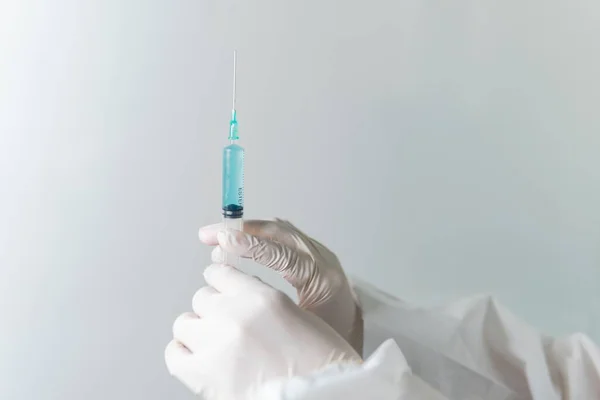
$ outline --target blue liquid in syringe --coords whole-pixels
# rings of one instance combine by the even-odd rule
[[[238,145],[233,143],[223,148],[223,169],[222,206],[225,215],[235,218],[241,218],[243,214],[244,200],[244,149]]]

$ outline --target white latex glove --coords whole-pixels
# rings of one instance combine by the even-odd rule
[[[207,245],[219,245],[213,252],[212,257],[213,263],[224,263],[223,251],[236,254],[243,257],[252,259],[256,262],[279,272],[298,291],[299,307],[309,310],[324,320],[352,345],[358,353],[362,355],[363,339],[363,325],[362,314],[345,274],[336,255],[323,245],[302,232],[289,222],[278,219],[272,221],[250,220],[244,222],[244,232],[232,230],[224,230],[222,223],[200,228],[199,239]]]
[[[232,267],[221,265],[211,265],[204,272],[205,281],[210,285],[200,289],[193,298],[193,313],[186,313],[177,318],[173,327],[174,340],[166,347],[165,360],[170,373],[179,379],[195,393],[204,395],[207,400],[243,400],[256,399],[264,383],[273,380],[312,373],[332,363],[361,363],[360,358],[350,345],[329,326],[316,316],[299,308],[289,297],[259,280]]]

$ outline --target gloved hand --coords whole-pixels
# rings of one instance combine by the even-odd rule
[[[345,340],[321,319],[295,305],[289,297],[259,280],[229,266],[211,265],[203,273],[208,286],[201,288],[193,298],[193,313],[186,313],[177,318],[173,327],[174,340],[169,343],[165,352],[165,360],[170,373],[178,378],[195,393],[204,395],[206,400],[244,400],[257,399],[263,383],[292,376],[309,374],[332,363],[361,363],[360,357]]]
[[[332,252],[323,245],[305,234],[287,221],[277,219],[273,221],[250,220],[244,222],[244,232],[223,229],[222,223],[200,228],[199,239],[207,245],[219,245],[212,253],[213,263],[223,263],[224,257],[223,250],[246,258],[250,258],[258,263],[278,271],[298,292],[299,306],[314,313],[325,321],[350,343],[358,353],[362,355],[363,341],[363,321],[361,311],[338,259]]]

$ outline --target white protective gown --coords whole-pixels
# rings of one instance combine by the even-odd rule
[[[600,349],[584,334],[575,334],[558,339],[542,336],[488,296],[468,298],[445,307],[428,309],[414,307],[388,295],[362,282],[355,282],[354,287],[363,308],[365,323],[365,354],[373,353],[361,366],[347,365],[335,365],[311,375],[272,383],[265,387],[261,399],[270,400],[405,400],[479,400],[559,400],[600,400]]]

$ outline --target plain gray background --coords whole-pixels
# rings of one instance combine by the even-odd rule
[[[221,147],[225,144],[230,107],[231,49],[239,49],[238,106],[242,144],[247,148],[246,197],[247,217],[281,216],[290,220],[337,251],[348,271],[410,301],[432,305],[475,293],[490,292],[541,331],[557,335],[583,330],[600,341],[600,78],[600,5],[596,0],[428,1],[411,0],[337,1],[96,0],[12,1],[0,2],[0,398],[8,400],[191,399],[191,395],[167,373],[162,357],[175,316],[190,309],[191,296],[202,283],[201,272],[209,262],[209,250],[197,243],[197,227],[219,220]]]

